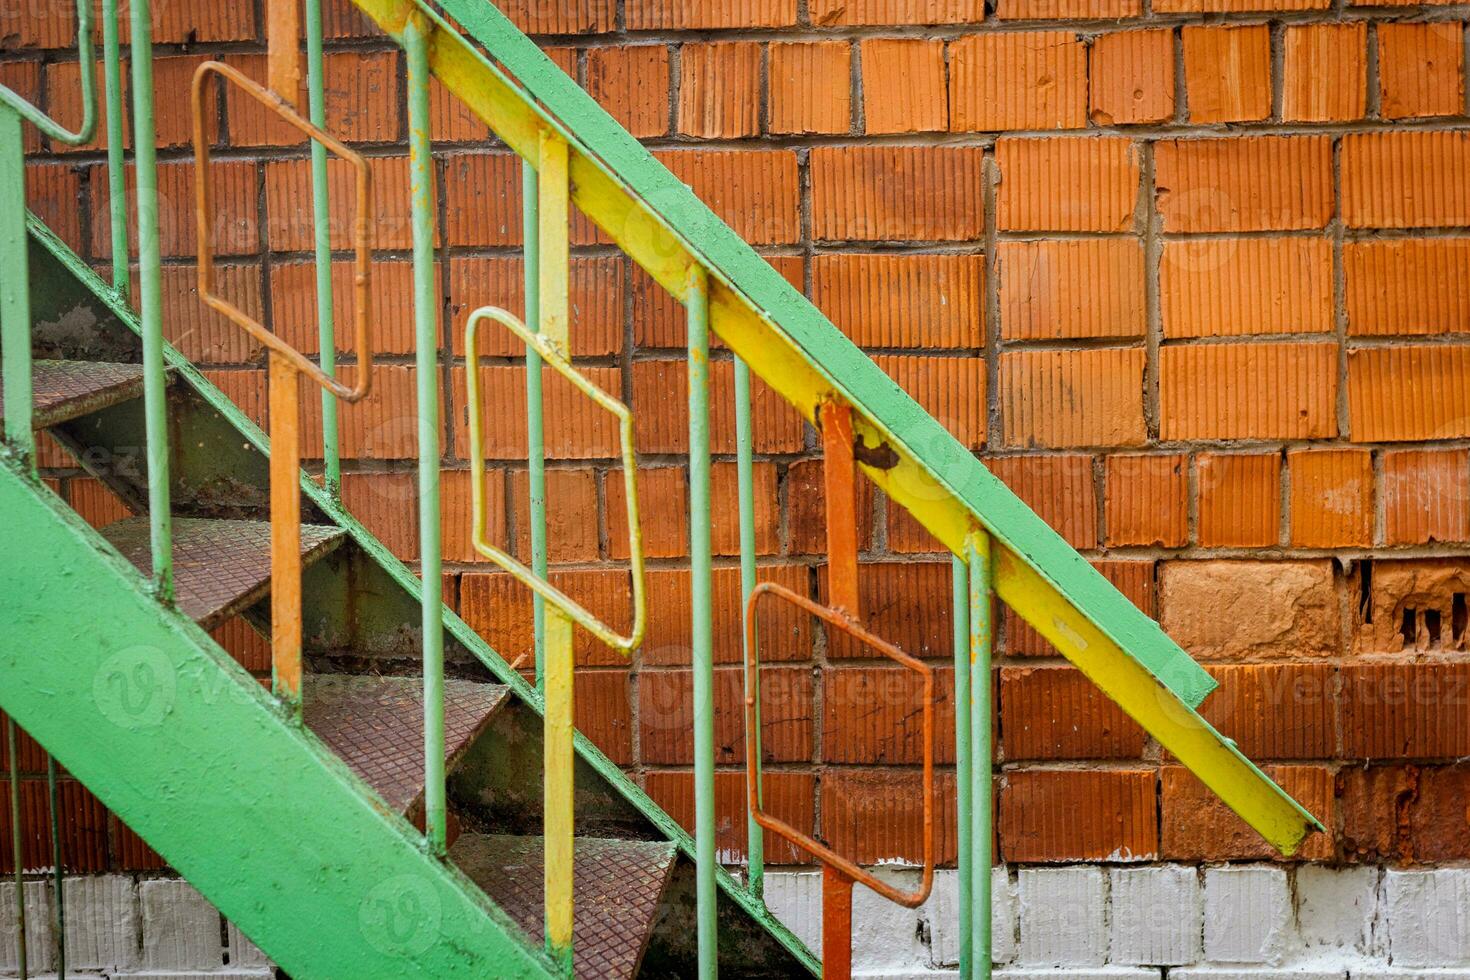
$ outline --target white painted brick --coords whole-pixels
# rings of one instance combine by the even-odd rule
[[[874,971],[893,970],[908,972],[928,967],[928,952],[920,938],[920,915],[918,909],[909,909],[885,899],[867,887],[857,884],[853,890],[852,963],[854,970]],[[919,888],[920,874],[917,870],[880,868],[871,871],[876,877],[895,888],[910,892]]]
[[[45,882],[33,881],[24,884],[28,971],[32,973],[52,969],[51,905],[49,888]],[[19,967],[18,914],[16,902],[16,887],[12,880],[0,884],[0,970],[13,971]]]
[[[936,872],[933,891],[929,900],[920,909],[921,918],[928,923],[930,938],[930,965],[937,968],[957,966],[962,939],[959,923],[958,892],[958,872],[951,870],[940,870]],[[1009,876],[1004,867],[993,868],[991,886],[992,918],[992,963],[1006,963],[1014,958],[1016,950],[1014,904]]]
[[[993,977],[997,980],[1159,980],[1162,972],[1158,969],[1110,966],[1088,969],[1040,969],[1012,968],[993,972]]]
[[[1345,980],[1347,974],[1344,969],[1325,969],[1310,967],[1275,966],[1271,967],[1233,967],[1206,966],[1169,970],[1169,980]]]
[[[1102,871],[1094,866],[1048,869],[1022,869],[1018,876],[1020,935],[1019,962],[1049,966],[1101,966],[1105,959],[1107,940],[1105,921],[1105,884]]]
[[[1310,955],[1325,950],[1340,950],[1346,953],[1368,954],[1372,951],[1374,922],[1378,907],[1378,869],[1374,867],[1331,868],[1313,865],[1302,865],[1296,871],[1296,892],[1299,938]]]
[[[1383,915],[1386,920],[1392,965],[1411,967],[1440,967],[1470,964],[1470,894],[1470,869],[1440,869],[1428,871],[1387,871],[1383,884]]]
[[[1371,966],[1367,967],[1350,968],[1349,975],[1352,980],[1416,980],[1470,980],[1470,969],[1442,968],[1410,968]]]
[[[261,980],[273,977],[273,973],[268,970],[244,970],[240,971],[212,972],[156,972],[114,973],[109,975],[109,980]]]
[[[1110,962],[1122,965],[1152,965],[1169,966],[1193,963],[1198,959],[1201,941],[1201,915],[1198,877],[1193,867],[1161,866],[1162,867],[1110,868]]]
[[[818,872],[779,872],[765,874],[764,899],[769,910],[820,959],[821,953],[821,908],[822,874]]]
[[[1209,963],[1278,965],[1284,957],[1293,932],[1290,896],[1285,870],[1264,866],[1208,868],[1205,873],[1204,930],[1204,960]]]
[[[174,879],[141,881],[139,891],[142,913],[142,965],[152,970],[214,970],[223,966],[223,944],[221,938],[221,918],[217,910],[187,882]]]
[[[108,875],[66,878],[63,885],[66,917],[67,967],[81,970],[98,969],[112,970],[133,968],[139,964],[140,933],[138,904],[134,881],[126,876]]]
[[[269,959],[234,923],[227,920],[227,946],[228,964],[233,968],[243,968],[272,967]]]
[[[960,973],[956,970],[919,970],[921,971],[903,972],[882,971],[874,972],[853,972],[852,977],[856,980],[960,980]]]

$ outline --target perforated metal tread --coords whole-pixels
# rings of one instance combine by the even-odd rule
[[[636,975],[655,922],[660,899],[674,866],[675,850],[673,843],[578,837],[575,843],[574,888],[574,972],[577,977],[623,980]],[[465,834],[450,848],[449,857],[537,943],[543,942],[543,840],[536,836]]]
[[[270,523],[262,521],[222,520],[177,517],[172,522],[174,582],[177,607],[208,630],[259,601],[270,589]],[[145,516],[116,522],[99,532],[144,574],[151,574],[152,564],[149,521]],[[311,563],[336,548],[346,533],[339,528],[305,524],[301,528],[303,566]]]
[[[141,365],[100,362],[37,360],[32,363],[33,406],[33,427],[37,429],[47,428],[141,395],[143,388],[143,369]]]
[[[395,811],[406,814],[420,806],[424,787],[423,740],[423,686],[420,678],[340,675],[308,675],[305,682],[303,718],[307,726],[382,796]],[[444,695],[446,771],[452,767],[507,699],[508,688],[498,685],[446,679]]]

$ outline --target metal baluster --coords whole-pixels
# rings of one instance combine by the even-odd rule
[[[748,615],[748,602],[756,584],[756,554],[753,475],[753,439],[751,415],[751,387],[749,366],[737,356],[734,367],[735,413],[739,515],[741,600],[742,617]],[[755,819],[754,811],[747,813],[748,890],[758,898],[763,897],[764,859],[763,831]],[[747,699],[754,698],[757,726],[760,718],[759,674],[747,680],[751,686],[744,692]],[[761,759],[748,759],[747,764],[756,770],[758,800],[762,800]],[[742,640],[748,632],[742,629]],[[752,651],[745,651],[747,659]]]
[[[28,953],[24,879],[24,857],[21,794],[19,768],[19,744],[16,725],[13,719],[6,716],[6,742],[9,759],[9,796],[11,823],[11,838],[14,881],[16,891],[18,962],[20,980],[28,978]]]
[[[119,28],[117,16],[117,0],[104,0],[102,10],[108,182],[111,248],[112,252],[112,286],[125,302],[130,294],[128,219],[124,154],[124,115]]]
[[[5,439],[12,451],[20,455],[27,467],[34,467],[35,442],[32,429],[33,407],[30,304],[22,121],[20,115],[8,108],[0,107],[0,264],[5,276],[4,290],[0,290],[0,355],[3,359],[3,390]]]
[[[971,533],[966,545],[969,579],[969,662],[970,747],[973,793],[970,824],[972,854],[973,922],[969,933],[974,977],[986,980],[991,976],[991,891],[993,788],[992,710],[993,572],[990,536],[984,530]]]
[[[526,374],[528,417],[528,483],[531,567],[537,578],[546,579],[548,571],[548,551],[546,537],[546,497],[541,355],[533,348],[527,347]],[[537,171],[530,161],[522,161],[524,283],[525,301],[525,322],[532,331],[540,332],[539,182]],[[538,690],[544,690],[546,600],[538,593],[532,593],[533,615],[534,673]]]
[[[53,866],[53,933],[57,976],[58,980],[66,980],[66,925],[63,882],[62,849],[59,828],[59,801],[56,762],[48,753],[47,760],[48,804]]]
[[[321,142],[311,140],[311,166],[314,231],[315,269],[320,366],[324,374],[333,379],[336,375],[336,351],[330,229],[330,203],[327,169],[328,150]],[[324,64],[321,0],[306,0],[305,21],[307,59],[309,119],[318,128],[325,129]],[[335,500],[340,497],[341,471],[337,397],[324,387],[321,394],[324,471],[324,487]]]
[[[953,637],[955,684],[955,727],[957,796],[958,935],[962,937],[959,950],[959,969],[961,980],[971,980],[974,976],[971,936],[974,922],[973,896],[975,887],[971,827],[974,769],[971,754],[971,737],[972,719],[970,691],[969,572],[965,559],[955,556],[952,560],[953,596]]]

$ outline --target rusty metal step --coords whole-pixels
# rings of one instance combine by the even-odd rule
[[[671,843],[580,837],[575,842],[573,939],[575,976],[609,980],[625,980],[636,975],[653,929],[662,894],[674,866],[675,846]],[[537,836],[465,834],[450,848],[449,857],[538,944],[543,942],[543,840]]]
[[[306,676],[303,713],[305,724],[385,799],[394,811],[412,816],[421,806],[424,786],[423,686],[420,678],[322,674]],[[445,681],[444,708],[446,771],[450,771],[506,700],[510,689],[499,685],[451,679]]]
[[[259,601],[269,592],[271,572],[269,522],[191,518],[173,519],[174,585],[178,609],[209,630]],[[145,574],[151,574],[152,566],[148,517],[129,518],[106,527],[99,533]],[[302,525],[301,532],[303,567],[332,551],[346,535],[343,530],[332,526]]]
[[[62,360],[35,360],[32,367],[33,403],[33,428],[44,429],[140,396],[143,390],[143,365]]]

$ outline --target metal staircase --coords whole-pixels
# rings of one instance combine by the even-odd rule
[[[309,360],[210,292],[208,145],[197,125],[201,297],[269,348],[272,409],[270,439],[161,337],[149,97],[137,98],[140,308],[128,306],[126,249],[109,285],[8,195],[0,203],[0,291],[7,454],[0,471],[0,511],[7,519],[0,588],[0,705],[294,977],[342,977],[807,975],[818,965],[761,900],[761,828],[784,834],[827,866],[827,975],[846,971],[843,910],[862,869],[762,812],[755,604],[762,595],[785,600],[930,678],[927,667],[861,628],[851,502],[861,472],[954,553],[960,862],[963,975],[989,976],[991,598],[1000,597],[1281,851],[1293,852],[1317,823],[1195,713],[1214,682],[484,0],[354,0],[407,53],[420,396],[420,574],[399,563],[340,503],[334,400],[360,397],[370,383],[371,216],[357,218],[357,387],[336,381],[329,271],[319,276],[323,360]],[[441,603],[431,169],[426,114],[430,76],[436,77],[525,161],[528,326],[488,306],[464,324],[472,364],[476,323],[496,319],[527,343],[533,560],[523,566],[483,540],[478,494],[476,546],[535,594],[536,683],[528,682]],[[575,371],[567,342],[568,226],[573,204],[688,310],[696,834],[690,837],[571,725],[573,623],[624,653],[638,645],[643,614],[634,448],[628,410]],[[625,637],[604,626],[547,581],[540,389],[543,368],[559,372],[623,424],[635,629]],[[741,882],[718,866],[715,852],[709,500],[709,344],[713,333],[734,353],[748,659],[750,870]],[[757,582],[751,485],[750,375],[755,374],[822,432],[828,467],[830,606]],[[305,4],[307,117],[299,114],[301,9],[290,0],[271,0],[268,87],[221,65],[203,65],[195,84],[214,72],[313,139],[318,266],[327,271],[325,156],[354,156],[321,129],[321,24],[316,0]],[[45,429],[138,515],[93,532],[34,476],[32,429]],[[266,692],[205,633],[236,613],[273,638],[275,685]],[[303,374],[322,386],[328,435],[321,483],[300,471],[296,387]],[[0,88],[0,188],[22,175],[21,119],[79,143],[92,133],[67,134]],[[149,94],[148,2],[133,0],[134,86]],[[103,3],[110,122],[120,126],[116,9]],[[921,891],[884,895],[909,905],[924,901],[934,865],[930,846]],[[112,231],[126,242],[126,201],[114,193]],[[932,777],[933,723],[925,724],[926,774]],[[143,447],[146,466],[108,465]],[[90,45],[90,13],[81,13],[81,45]]]

